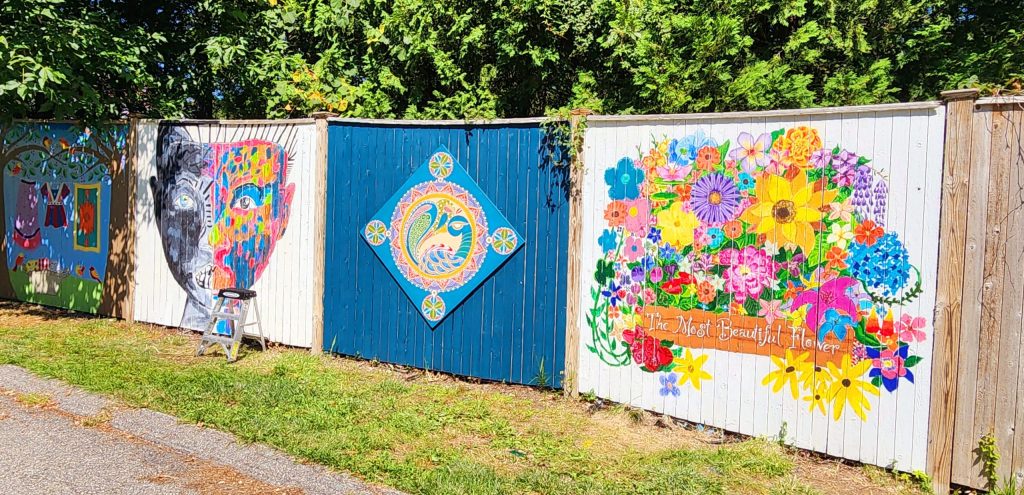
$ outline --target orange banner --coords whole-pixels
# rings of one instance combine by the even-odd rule
[[[791,325],[785,318],[774,320],[771,325],[764,318],[758,317],[711,313],[700,310],[683,310],[673,307],[647,306],[643,308],[643,326],[648,334],[660,340],[668,340],[689,348],[715,349],[756,355],[784,357],[787,350],[791,350],[795,356],[809,351],[816,364],[821,365],[831,362],[838,364],[844,354],[848,354],[852,346],[852,330],[842,342],[829,332],[824,341],[818,341],[815,334],[799,325]]]

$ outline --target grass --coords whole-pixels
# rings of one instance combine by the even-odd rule
[[[564,399],[555,393],[493,384],[470,384],[435,375],[372,366],[366,362],[312,355],[299,349],[249,353],[230,366],[220,357],[193,357],[196,335],[106,320],[53,317],[49,311],[5,303],[0,308],[0,364],[8,363],[119,399],[126,404],[163,411],[189,421],[232,432],[246,441],[267,443],[299,457],[412,493],[439,494],[543,493],[558,494],[782,494],[907,493],[912,487],[893,479],[873,480],[855,467],[796,453],[769,441],[757,439],[712,446],[707,435],[678,428],[656,428],[650,415],[631,415],[625,407],[590,413],[586,403]]]

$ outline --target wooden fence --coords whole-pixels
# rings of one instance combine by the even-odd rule
[[[946,168],[944,186],[939,301],[936,316],[936,373],[937,379],[933,396],[931,470],[941,491],[951,483],[976,488],[987,487],[982,471],[984,462],[978,446],[984,436],[992,435],[1000,457],[996,476],[1001,483],[1015,477],[1019,485],[1024,479],[1024,437],[1015,433],[1024,430],[1024,410],[1018,406],[1024,399],[1024,369],[1022,365],[1022,308],[1024,304],[1024,98],[976,98],[977,91],[948,92],[949,117],[947,123]]]
[[[463,122],[368,122],[341,119],[330,121],[323,350],[486,379],[560,387],[564,352],[565,296],[568,221],[567,166],[559,164],[559,150],[551,148],[537,118],[474,125]],[[443,260],[451,265],[430,265],[429,252],[444,257],[463,250],[470,254]],[[414,239],[422,222],[428,222],[430,234]],[[443,219],[460,222],[457,229]]]
[[[3,229],[1,297],[187,328],[201,327],[215,287],[227,284],[257,288],[272,341],[489,379],[566,387],[731,431],[777,437],[795,446],[881,466],[929,473],[939,494],[953,485],[984,488],[979,442],[990,434],[1000,455],[997,479],[1024,481],[1024,408],[1024,229],[1024,98],[981,98],[965,89],[943,94],[947,101],[843,108],[639,117],[591,116],[574,142],[583,146],[575,167],[563,167],[561,151],[536,119],[482,123],[328,120],[326,115],[293,121],[175,122],[139,121],[89,129],[69,123],[20,123],[0,129]]]

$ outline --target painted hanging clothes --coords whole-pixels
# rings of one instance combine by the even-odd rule
[[[67,226],[67,217],[65,205],[65,200],[70,194],[70,189],[67,184],[60,184],[59,189],[55,190],[48,184],[44,183],[41,187],[41,193],[47,202],[44,223],[44,227],[63,228]]]

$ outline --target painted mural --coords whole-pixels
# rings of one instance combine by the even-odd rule
[[[915,300],[922,293],[922,272],[910,263],[907,246],[897,233],[886,230],[889,181],[885,174],[873,168],[871,159],[843,146],[825,147],[817,130],[803,125],[764,134],[741,132],[732,139],[719,141],[700,132],[656,141],[650,149],[635,158],[624,157],[602,173],[610,201],[603,210],[604,226],[596,240],[601,253],[594,268],[587,319],[591,333],[589,351],[610,366],[636,366],[657,382],[661,397],[677,397],[684,386],[696,390],[717,379],[707,348],[770,357],[771,368],[756,380],[773,393],[789,395],[810,411],[838,420],[849,413],[864,421],[875,397],[915,382],[915,370],[925,368],[918,350],[929,337],[927,318],[896,309]]]
[[[284,145],[265,139],[243,139],[226,142],[202,142],[192,137],[183,126],[161,124],[157,138],[155,176],[150,178],[154,215],[167,265],[175,281],[187,296],[179,327],[204,330],[209,321],[216,291],[230,287],[250,289],[262,275],[288,225],[295,185],[289,182],[290,157]]]
[[[96,313],[102,301],[107,268],[108,231],[110,220],[111,170],[124,166],[127,126],[111,126],[96,130],[64,124],[18,124],[0,130],[2,136],[1,161],[4,165],[3,196],[7,272],[14,297],[20,300]]]
[[[431,327],[435,327],[455,307],[505,262],[525,242],[445,147],[441,146],[423,164],[376,213],[363,229],[362,235]]]

